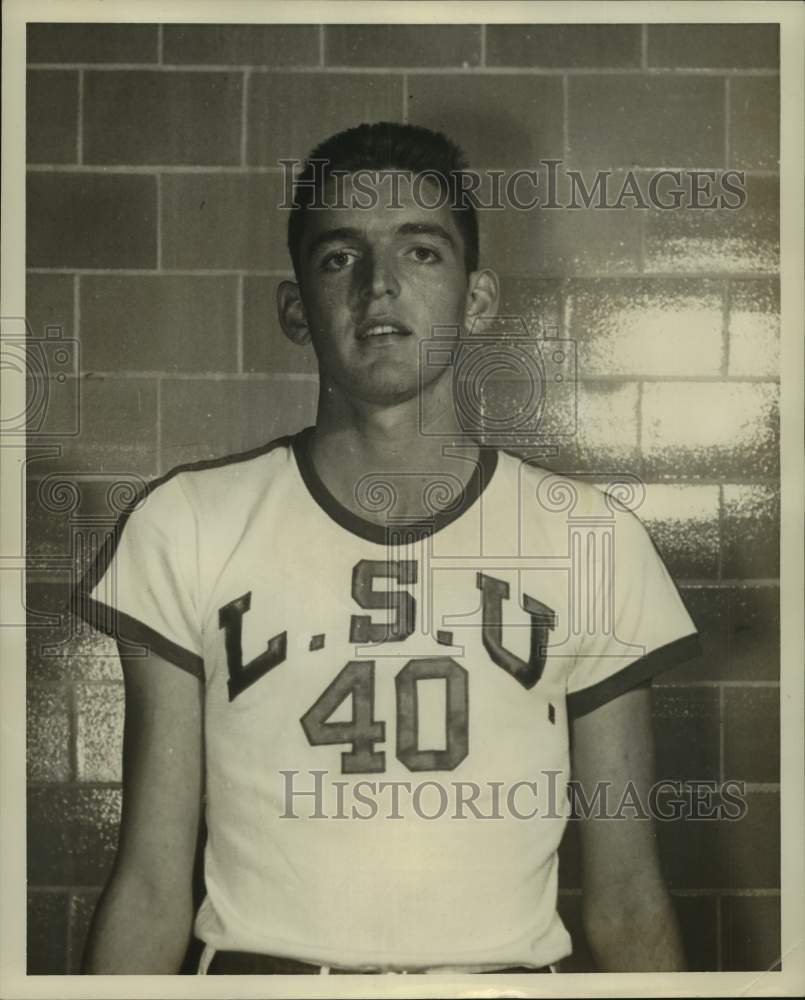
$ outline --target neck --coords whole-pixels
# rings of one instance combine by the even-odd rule
[[[447,374],[425,389],[422,395],[388,405],[373,404],[346,398],[334,385],[322,377],[316,425],[310,448],[311,459],[320,478],[329,491],[344,505],[365,516],[365,511],[356,506],[355,487],[369,472],[393,482],[398,505],[414,519],[423,516],[422,500],[427,482],[446,477],[458,489],[466,485],[475,470],[480,448],[474,438],[460,427],[453,404],[450,378]],[[423,427],[423,413],[427,415],[427,426]]]
[[[378,467],[422,472],[437,471],[442,468],[446,450],[472,460],[478,455],[478,446],[471,434],[462,429],[456,416],[449,372],[418,395],[392,404],[371,403],[347,397],[324,376],[321,381],[314,441],[314,452],[320,472],[328,464],[336,465],[349,460],[352,455],[360,465],[373,464]]]

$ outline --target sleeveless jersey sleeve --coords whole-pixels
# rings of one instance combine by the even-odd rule
[[[611,558],[586,567],[587,577],[595,579],[596,596],[594,620],[586,623],[568,682],[567,706],[570,717],[583,715],[635,686],[648,681],[656,674],[696,656],[700,651],[699,636],[677,589],[643,525],[634,514],[624,509],[616,515],[611,540]]]
[[[118,524],[116,532],[75,591],[74,604],[77,613],[105,633],[148,648],[175,665],[203,678],[202,643],[198,612],[198,530],[194,512],[176,475],[151,490]]]

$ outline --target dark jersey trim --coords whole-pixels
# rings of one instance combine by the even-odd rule
[[[232,464],[238,464],[266,454],[280,447],[291,445],[292,436],[283,436],[255,449],[218,458],[179,465],[160,477],[148,483],[145,488],[136,494],[116,523],[113,533],[108,537],[92,563],[74,589],[72,596],[72,606],[85,618],[80,608],[82,603],[94,589],[97,584],[104,576],[118,547],[122,532],[131,513],[156,489],[180,473],[206,470]],[[140,623],[142,628],[148,628]]]
[[[484,491],[490,483],[498,463],[498,454],[495,449],[481,446],[478,460],[472,475],[462,491],[461,495],[451,508],[422,521],[400,523],[395,521],[385,525],[370,521],[361,517],[342,505],[332,494],[321,479],[313,464],[310,452],[311,437],[315,428],[308,427],[293,439],[293,448],[300,474],[312,498],[329,517],[346,530],[363,539],[383,546],[401,542],[417,541],[437,533],[466,512]]]
[[[179,645],[128,614],[96,600],[89,595],[107,571],[116,551],[128,518],[150,493],[182,472],[200,471],[243,462],[265,455],[277,448],[291,446],[292,436],[283,436],[251,450],[215,459],[182,464],[174,468],[164,475],[150,482],[134,498],[120,517],[113,531],[82,578],[73,590],[71,597],[72,610],[98,630],[116,638],[147,646],[164,659],[204,681],[204,665],[203,658]]]
[[[144,645],[161,657],[203,681],[204,677],[204,663],[203,658],[170,640],[142,622],[110,606],[97,601],[85,593],[77,592],[73,605],[74,611],[100,631],[122,641]]]
[[[688,660],[701,653],[701,643],[698,633],[693,633],[669,643],[649,653],[628,665],[617,673],[593,685],[568,695],[566,700],[568,717],[575,718],[586,714],[633,688],[651,679],[654,675]]]

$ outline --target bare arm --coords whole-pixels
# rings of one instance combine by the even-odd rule
[[[202,686],[198,679],[152,653],[146,658],[121,658],[125,677],[126,703],[123,762],[123,805],[119,847],[114,867],[95,913],[85,952],[83,972],[99,974],[122,973],[178,973],[189,941],[193,919],[192,870],[198,832],[203,772]]]
[[[583,867],[583,912],[585,929],[596,961],[603,971],[682,971],[685,967],[679,933],[670,897],[661,875],[652,820],[627,818],[616,820],[590,817],[580,820]],[[638,687],[572,722],[573,777],[582,786],[587,800],[591,802],[597,782],[609,782],[609,812],[614,812],[629,781],[647,810],[648,792],[654,779],[654,751],[650,709],[652,696],[648,687]]]

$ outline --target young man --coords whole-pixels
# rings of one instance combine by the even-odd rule
[[[176,471],[155,487],[122,526],[114,554],[106,553],[83,586],[82,614],[119,634],[126,689],[123,816],[117,861],[93,922],[86,960],[89,972],[177,972],[193,929],[205,945],[200,972],[247,973],[547,971],[572,950],[557,911],[558,848],[566,823],[565,786],[570,769],[589,797],[605,782],[615,803],[628,785],[645,803],[653,762],[648,677],[695,652],[695,631],[672,582],[637,519],[604,493],[475,442],[455,407],[460,341],[496,315],[499,285],[493,271],[479,267],[476,212],[462,201],[461,153],[443,136],[410,126],[378,124],[341,133],[317,148],[300,179],[288,231],[296,282],[282,282],[277,299],[283,329],[296,344],[313,346],[321,374],[316,426],[247,455]],[[670,901],[661,879],[652,827],[646,819],[582,819],[585,931],[602,970],[680,970],[684,963]],[[206,822],[205,899],[197,915],[191,903],[191,872],[203,802]],[[127,643],[143,643],[148,655],[136,657]]]

